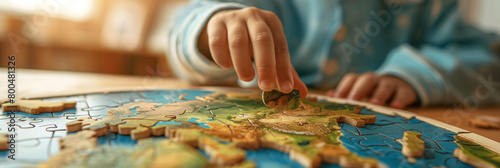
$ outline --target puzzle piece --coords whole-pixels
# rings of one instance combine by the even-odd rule
[[[424,142],[421,138],[422,135],[419,133],[411,131],[406,131],[403,136],[402,143],[402,154],[408,157],[418,158],[419,157],[424,153]]]
[[[455,156],[461,161],[474,166],[476,167],[487,168],[495,168],[496,166],[490,164],[476,157],[475,156],[468,153],[466,153],[460,149],[456,148],[453,154]]]
[[[179,100],[188,100],[184,97],[190,94],[188,93],[184,93],[179,95]]]
[[[226,166],[237,165],[243,163],[245,160],[246,155],[245,151],[237,147],[236,144],[223,144],[214,140],[210,138],[201,138],[199,141],[199,148],[203,150],[209,155],[211,163],[212,163],[218,166]]]
[[[9,147],[9,143],[8,145],[9,139],[9,134],[4,133],[0,133],[0,151],[7,150]]]
[[[176,115],[184,113],[188,110],[188,112],[193,112],[194,108],[189,109],[185,109],[184,106],[174,105],[167,105],[161,106],[162,104],[158,103],[132,102],[114,109],[108,110],[108,117],[100,120],[83,118],[67,123],[68,131],[71,132],[82,130],[92,130],[96,132],[98,136],[106,135],[108,129],[112,132],[117,132],[123,135],[131,135],[132,139],[136,140],[149,137],[151,134],[151,128],[159,121],[169,121],[175,118]]]
[[[3,104],[2,106],[2,110],[5,111],[21,111],[32,114],[37,114],[51,112],[58,112],[62,111],[66,109],[70,109],[75,108],[76,102],[52,102],[37,100],[19,100],[12,104]]]
[[[487,129],[500,129],[500,118],[492,116],[477,116],[474,118],[470,118],[469,121],[470,124],[475,127]]]
[[[283,108],[292,110],[298,108],[299,104],[300,93],[298,89],[294,89],[289,93],[283,93],[277,90],[267,91],[262,92],[262,99],[264,104],[269,107],[274,108]]]
[[[72,121],[66,123],[66,131],[69,132],[74,132],[82,130],[83,127],[92,124],[90,123],[94,123],[98,120],[96,119],[91,119],[88,117],[81,117],[76,120]],[[96,133],[99,132],[103,132],[101,131],[96,131]],[[101,135],[105,135],[103,134],[98,134],[98,136]],[[104,131],[107,132],[107,129]]]
[[[500,167],[500,154],[494,152],[488,149],[473,142],[467,140],[463,138],[457,136],[456,142],[460,148],[455,149],[453,153],[453,155],[459,159],[461,161],[474,166],[479,167]]]
[[[77,151],[86,149],[90,149],[96,147],[98,143],[97,142],[97,134],[93,131],[84,130],[75,134],[72,134],[60,139],[59,140],[59,144],[60,150],[70,150]]]

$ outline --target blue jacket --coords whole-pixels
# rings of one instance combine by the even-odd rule
[[[347,0],[196,0],[179,12],[169,33],[168,46],[168,62],[179,78],[200,84],[221,84],[234,83],[238,80],[234,70],[224,70],[201,55],[196,46],[198,36],[207,21],[214,12],[226,9],[237,9],[253,6],[274,12],[281,19],[288,42],[292,62],[302,80],[309,86],[320,88],[334,88],[343,76],[350,72],[361,73],[371,71],[381,75],[393,75],[399,77],[409,83],[417,93],[422,106],[458,103],[466,103],[470,106],[482,105],[500,102],[500,68],[499,53],[493,53],[490,47],[499,40],[498,36],[482,32],[464,23],[456,0]]]

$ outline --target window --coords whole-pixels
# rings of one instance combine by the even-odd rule
[[[39,14],[42,12],[51,17],[57,17],[72,20],[78,21],[87,19],[91,12],[94,0],[1,0],[0,7],[0,11],[15,14]]]

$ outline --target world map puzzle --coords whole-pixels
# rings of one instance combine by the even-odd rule
[[[39,99],[45,102],[76,102],[75,108],[64,109],[60,112],[48,112],[36,114],[17,112],[13,118],[3,111],[0,117],[0,133],[8,133],[9,124],[15,121],[15,151],[8,150],[0,151],[0,167],[207,167],[453,167],[475,167],[460,160],[456,152],[457,148],[463,156],[476,162],[476,166],[500,167],[500,154],[472,141],[468,135],[473,133],[442,128],[444,126],[428,122],[404,112],[398,113],[390,108],[349,104],[322,97],[309,97],[301,100],[299,107],[293,110],[269,108],[263,104],[260,93],[246,91],[224,92],[220,90],[186,89],[131,91],[87,94],[44,98]],[[407,157],[402,152],[405,132],[412,131],[419,135],[424,145],[423,154],[419,157]],[[8,158],[14,153],[15,160]]]

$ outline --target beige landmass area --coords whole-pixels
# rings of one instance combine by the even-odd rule
[[[76,131],[80,129],[98,132],[97,136],[102,136],[102,130],[106,130],[124,135],[131,135],[132,139],[139,140],[139,144],[130,153],[145,152],[153,149],[141,147],[147,145],[162,145],[188,151],[178,155],[171,154],[161,160],[150,160],[138,163],[138,160],[146,157],[130,157],[134,166],[174,166],[169,164],[191,163],[200,166],[215,166],[254,167],[254,164],[245,160],[245,150],[254,150],[260,148],[269,148],[285,152],[290,154],[291,159],[306,167],[317,167],[323,162],[335,164],[345,167],[376,167],[379,163],[374,159],[360,157],[343,147],[339,139],[341,134],[338,122],[343,122],[359,127],[375,122],[376,116],[359,114],[362,108],[361,106],[312,101],[308,99],[302,99],[298,108],[291,110],[269,108],[263,104],[258,94],[229,93],[214,93],[191,101],[167,104],[144,102],[133,102],[108,111],[107,118],[95,121],[81,122],[76,121],[68,124]],[[205,151],[209,157],[209,161],[200,158],[196,152],[192,152],[195,147]],[[149,136],[163,136],[167,136],[169,140],[155,141],[148,139]],[[95,152],[102,151],[101,146],[90,150]],[[79,160],[74,162],[63,162],[70,165],[79,163]],[[183,156],[192,154],[192,157]]]

